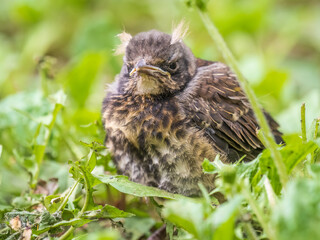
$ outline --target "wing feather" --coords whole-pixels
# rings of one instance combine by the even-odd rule
[[[234,158],[238,158],[245,154],[247,155],[247,160],[254,158],[264,147],[257,135],[257,130],[259,126],[257,122],[252,109],[245,95],[240,86],[235,74],[225,64],[218,62],[214,62],[198,59],[198,69],[197,73],[179,97],[187,116],[191,118],[191,124],[201,129],[203,129],[208,138],[212,140],[213,146],[219,149],[221,153],[227,155],[228,161],[234,161],[239,160]],[[277,129],[278,125],[269,114],[265,113],[271,127],[278,142],[282,141],[281,134]]]

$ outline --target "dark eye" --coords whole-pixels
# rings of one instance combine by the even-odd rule
[[[172,70],[175,70],[177,67],[177,63],[175,62],[173,62],[169,64],[169,68]]]

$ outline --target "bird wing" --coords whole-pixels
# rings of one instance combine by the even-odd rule
[[[259,126],[246,96],[240,86],[236,76],[225,64],[218,62],[212,62],[199,59],[197,63],[199,67],[197,72],[186,88],[180,95],[183,107],[192,124],[196,127],[204,130],[205,134],[210,140],[215,148],[223,154],[226,154],[229,161],[236,161],[245,154],[247,160],[254,159],[264,147],[257,135],[257,130]],[[269,114],[265,113],[271,127],[278,141],[281,142],[281,133],[277,131],[278,125]]]

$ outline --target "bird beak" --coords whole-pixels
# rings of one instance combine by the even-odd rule
[[[142,59],[138,61],[138,62],[132,70],[129,75],[132,76],[135,72],[140,73],[145,73],[149,75],[154,75],[156,73],[167,76],[171,76],[169,72],[165,71],[158,67],[156,67],[152,65],[147,65],[144,59]]]

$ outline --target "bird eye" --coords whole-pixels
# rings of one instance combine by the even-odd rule
[[[169,67],[171,70],[175,70],[177,67],[177,63],[175,62],[171,62],[173,63],[170,63]]]

